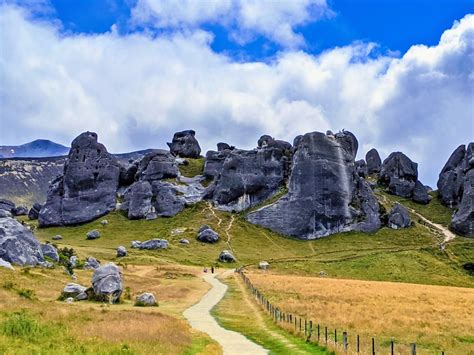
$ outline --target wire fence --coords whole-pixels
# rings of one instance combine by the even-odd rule
[[[379,339],[374,337],[362,336],[358,334],[350,334],[350,336],[348,331],[326,326],[322,324],[291,313],[286,312],[270,302],[267,297],[254,286],[250,280],[244,273],[244,268],[236,270],[239,274],[250,292],[255,299],[270,316],[277,325],[285,330],[306,340],[328,348],[340,353],[357,354],[371,354],[373,355],[381,353],[394,355],[395,354],[407,354],[416,355],[419,351],[416,342],[408,344],[400,342],[395,339]],[[431,352],[429,353],[445,355],[445,351]]]

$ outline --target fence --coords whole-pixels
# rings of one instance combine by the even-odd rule
[[[298,336],[302,337],[308,342],[314,342],[322,346],[333,348],[338,352],[353,353],[361,353],[374,355],[381,352],[387,353],[387,349],[391,355],[398,354],[406,354],[417,355],[417,343],[406,344],[398,342],[394,339],[377,342],[375,337],[361,337],[358,333],[350,337],[347,331],[329,327],[297,315],[285,312],[281,309],[274,305],[266,298],[264,294],[254,287],[250,280],[244,273],[242,268],[237,270],[252,295],[256,300],[270,316],[278,326]],[[440,351],[439,354],[444,355],[445,351]]]

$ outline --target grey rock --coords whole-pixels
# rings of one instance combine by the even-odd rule
[[[361,230],[374,231],[381,225],[378,216],[378,204],[368,184],[356,175],[354,168],[354,159],[357,152],[358,144],[354,134],[344,131],[331,136],[318,132],[307,133],[300,139],[293,157],[292,170],[289,182],[288,193],[273,204],[261,208],[247,215],[247,220],[251,222],[268,228],[280,233],[302,239],[315,239],[335,233],[352,230]]]
[[[186,177],[182,176],[178,178],[181,184],[175,185],[175,189],[180,196],[184,201],[187,206],[200,202],[204,197],[206,193],[206,190],[201,183],[205,179],[203,175],[198,175],[191,178]]]
[[[474,237],[474,169],[471,168],[464,177],[463,193],[461,201],[457,210],[453,215],[451,224],[453,229],[458,233],[467,237]]]
[[[93,257],[87,257],[87,258],[84,264],[84,269],[88,269],[91,270],[96,269],[101,266],[100,265],[99,261]]]
[[[151,212],[150,212],[147,214],[145,219],[148,220],[153,220],[158,218],[158,216],[154,210]]]
[[[186,245],[190,244],[189,240],[184,238],[182,240],[181,238],[179,242],[180,244],[184,244]]]
[[[28,213],[28,208],[25,206],[16,206],[12,211],[13,215],[18,216],[27,215]]]
[[[123,257],[127,256],[127,251],[125,247],[123,246],[119,246],[117,249],[116,253],[117,257]]]
[[[86,239],[90,240],[99,239],[101,234],[99,230],[92,230],[86,233]]]
[[[213,179],[218,177],[222,169],[224,162],[227,157],[231,152],[231,150],[223,150],[219,151],[207,151],[206,156],[203,173],[206,178]]]
[[[52,237],[52,240],[56,241],[61,240],[64,238],[60,235],[56,235]]]
[[[100,222],[102,226],[105,226],[109,224],[108,220],[105,219]]]
[[[69,262],[72,268],[76,267],[78,262],[78,260],[77,256],[74,255],[70,257]]]
[[[65,299],[69,298],[69,297],[77,299],[79,295],[84,294],[87,289],[87,287],[74,283],[68,283],[64,288],[62,292],[62,297]],[[86,297],[87,299],[87,294]]]
[[[138,248],[144,250],[148,250],[167,249],[168,247],[168,241],[164,239],[159,239],[155,238],[157,239],[153,239],[142,242],[138,245]]]
[[[0,258],[13,264],[24,265],[34,265],[44,261],[41,245],[30,230],[14,219],[9,217],[0,218]]]
[[[11,212],[6,210],[0,209],[0,218],[11,218],[13,216]]]
[[[368,174],[367,164],[366,164],[365,160],[362,159],[355,162],[355,166],[356,172],[360,177],[365,178]]]
[[[365,160],[367,164],[367,172],[369,175],[376,174],[380,173],[381,169],[382,162],[380,156],[378,152],[375,148],[372,148],[372,149],[368,151],[366,155]]]
[[[270,266],[270,264],[266,261],[260,261],[258,265],[258,268],[264,270],[268,270]]]
[[[88,295],[87,292],[82,292],[78,294],[75,298],[76,302],[77,301],[87,300],[88,299]]]
[[[66,302],[66,303],[70,304],[74,303],[74,298],[70,297],[69,297],[65,300]]]
[[[197,140],[195,137],[195,131],[191,130],[187,130],[183,131],[174,133],[173,139],[171,143],[167,143],[170,148],[170,152],[174,155],[181,157],[188,158],[199,158],[201,151],[201,149]]]
[[[199,229],[197,237],[198,240],[205,243],[216,243],[219,239],[219,235],[207,225],[204,225]]]
[[[137,181],[129,187],[126,191],[124,195],[124,202],[121,207],[127,214],[129,219],[144,219],[150,213],[152,209],[152,205],[151,203],[153,194],[151,184],[147,181]]]
[[[137,171],[135,177],[135,181],[148,181],[151,183],[156,180],[160,180],[166,178],[176,178],[179,174],[179,170],[174,157],[167,151],[163,150],[154,150],[154,151],[146,155],[138,162]]]
[[[34,220],[38,219],[39,213],[42,207],[42,205],[38,203],[35,203],[29,211],[28,213],[28,217],[30,220]]]
[[[413,190],[413,194],[412,199],[416,202],[422,204],[427,204],[431,201],[431,197],[428,193],[428,190],[425,185],[423,185],[418,179],[415,184],[415,186]]]
[[[131,242],[131,248],[138,248],[136,249],[140,248],[141,242],[142,241],[135,241],[137,240]]]
[[[223,250],[219,255],[219,261],[227,263],[231,263],[236,261],[236,260],[232,253],[228,250]]]
[[[395,203],[392,209],[389,214],[388,219],[388,226],[393,229],[408,228],[411,224],[411,222],[409,214],[406,208],[400,204],[399,203]]]
[[[59,255],[57,250],[53,245],[49,244],[42,244],[41,246],[42,252],[44,257],[48,257],[54,261],[57,262],[59,262]]]
[[[4,210],[9,212],[12,213],[13,213],[14,207],[15,209],[15,205],[12,201],[5,199],[0,199],[0,210]]]
[[[168,182],[154,181],[152,185],[152,191],[154,196],[154,200],[152,204],[157,215],[164,217],[170,217],[174,216],[183,210],[185,206],[185,199],[178,195],[179,192],[176,186]]]
[[[96,269],[93,274],[92,281],[92,285],[94,293],[96,300],[112,303],[116,303],[118,302],[123,291],[123,285],[122,276],[120,271],[118,267],[113,263],[109,263]]]
[[[74,225],[91,221],[106,214],[115,208],[115,197],[118,185],[121,166],[113,155],[109,154],[104,146],[97,142],[97,134],[92,132],[85,132],[73,140],[67,160],[64,167],[64,175],[59,177],[52,182],[48,191],[47,201],[40,211],[38,220],[40,226]]]
[[[412,197],[416,182],[418,178],[417,164],[411,161],[407,156],[400,152],[393,152],[383,162],[380,174],[379,182],[388,186],[389,192],[395,195],[408,198]]]
[[[155,306],[159,305],[157,304],[155,296],[151,293],[146,292],[141,294],[136,297],[135,306],[141,306],[145,307]]]
[[[303,137],[303,135],[299,135],[295,137],[293,141],[293,150],[297,150],[298,147]]]
[[[0,258],[0,267],[6,268],[11,270],[15,270],[14,269],[10,262],[3,260],[5,259]]]
[[[54,268],[54,264],[48,261],[44,261],[42,262],[38,262],[36,265],[36,266],[47,269],[52,269]]]
[[[231,150],[235,149],[235,147],[223,142],[219,142],[218,144],[217,142],[217,150],[218,152],[227,150]]]
[[[240,150],[226,151],[227,156],[225,159],[220,172],[213,187],[207,190],[207,198],[211,199],[219,209],[229,211],[241,211],[258,204],[274,195],[283,184],[288,174],[289,158],[282,149],[271,147],[264,148],[248,151]]]

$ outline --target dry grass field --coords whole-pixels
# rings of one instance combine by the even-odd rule
[[[129,266],[123,269],[123,274],[125,290],[122,303],[115,305],[109,305],[86,301],[69,304],[57,300],[61,290],[71,279],[59,269],[51,270],[34,269],[0,270],[0,354],[47,354],[54,350],[55,354],[85,353],[90,354],[217,354],[221,352],[220,347],[208,337],[191,329],[182,316],[182,311],[197,301],[208,289],[208,284],[196,276],[198,271],[194,268],[178,266]],[[133,306],[135,295],[144,291],[154,291],[160,306],[147,308]],[[78,284],[90,285],[92,271],[77,270]]]
[[[304,317],[331,329],[330,338],[334,338],[334,328],[338,329],[339,337],[344,329],[349,332],[350,347],[354,349],[355,334],[360,334],[365,350],[370,350],[368,343],[372,336],[376,338],[378,346],[384,348],[387,352],[392,336],[397,343],[409,344],[416,341],[419,353],[439,353],[444,350],[449,354],[474,354],[474,289],[455,287],[423,285],[400,283],[350,280],[299,276],[279,275],[249,270],[247,274],[255,286],[265,294],[275,306],[280,307],[283,311]],[[396,352],[408,353],[408,347],[396,344]]]

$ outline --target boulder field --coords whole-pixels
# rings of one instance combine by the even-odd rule
[[[418,165],[401,152],[391,153],[383,162],[376,149],[369,150],[364,159],[355,161],[359,143],[352,133],[344,130],[335,134],[330,131],[326,133],[312,132],[295,137],[293,144],[267,135],[260,136],[255,149],[242,150],[223,142],[218,143],[216,151],[207,151],[202,175],[189,178],[181,175],[179,165],[190,163],[186,160],[200,158],[201,149],[192,129],[175,133],[168,150],[151,150],[147,153],[127,162],[116,160],[97,139],[97,134],[90,132],[81,133],[73,142],[62,174],[53,181],[49,189],[46,204],[37,206],[40,226],[73,225],[92,221],[115,209],[121,211],[130,219],[151,219],[175,216],[186,207],[205,199],[218,209],[233,212],[252,210],[244,215],[248,221],[286,235],[301,239],[314,239],[345,231],[374,232],[381,227],[379,204],[372,190],[376,185],[375,180],[390,193],[424,204],[430,203],[429,189],[418,180]],[[473,183],[472,142],[468,147],[462,146],[455,151],[442,171],[438,185],[442,202],[457,209],[453,218],[453,227],[461,234],[472,235]],[[13,209],[9,201],[0,201],[6,216]],[[273,203],[266,202],[273,197]],[[207,187],[202,184],[206,179]]]

